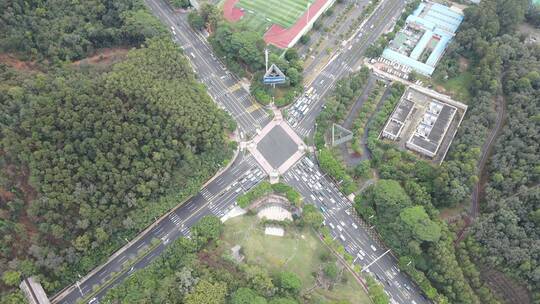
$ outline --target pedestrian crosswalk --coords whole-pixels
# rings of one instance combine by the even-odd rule
[[[212,195],[207,188],[203,188],[200,192],[200,193],[206,201],[210,201],[210,200],[212,196]]]
[[[169,214],[168,219],[172,222],[177,226],[179,226],[181,223],[181,219],[177,214],[173,212],[174,213]]]
[[[246,109],[249,113],[251,113],[261,108],[261,106],[259,105],[260,104],[254,103]]]
[[[236,83],[228,88],[228,89],[230,92],[234,92],[242,88],[241,84],[238,82]]]

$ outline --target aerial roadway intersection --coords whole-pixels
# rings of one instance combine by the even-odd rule
[[[364,52],[402,11],[405,5],[404,0],[382,0],[373,13],[319,72],[308,86],[309,103],[302,118],[290,123],[282,118],[276,108],[272,118],[265,109],[254,103],[248,92],[235,76],[231,74],[213,52],[203,35],[192,30],[188,24],[186,15],[174,12],[164,0],[144,0],[151,10],[171,31],[174,39],[183,49],[200,81],[206,85],[209,93],[218,105],[229,113],[238,123],[241,145],[240,151],[230,165],[205,184],[199,193],[156,221],[138,236],[110,257],[108,261],[57,294],[51,299],[52,303],[74,304],[83,299],[98,303],[108,290],[121,282],[134,271],[145,267],[161,254],[171,241],[190,234],[189,229],[201,218],[207,215],[223,216],[235,207],[236,198],[265,179],[277,178],[297,189],[303,196],[306,202],[313,203],[323,211],[325,222],[333,237],[341,242],[348,253],[355,257],[354,262],[362,265],[363,269],[372,273],[382,283],[393,304],[429,303],[412,280],[398,269],[396,259],[379,240],[373,229],[356,216],[351,201],[342,194],[332,180],[323,174],[311,157],[310,148],[301,140],[313,133],[316,118],[324,104],[324,96],[331,91],[337,80],[357,68]],[[150,248],[130,269],[122,268],[123,263],[136,256],[143,248]],[[151,241],[156,239],[161,241],[156,247]]]

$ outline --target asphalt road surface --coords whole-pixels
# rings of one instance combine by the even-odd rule
[[[355,213],[351,201],[342,194],[331,180],[308,158],[304,158],[283,175],[283,181],[298,190],[304,198],[304,203],[311,203],[317,206],[323,213],[325,220],[325,224],[329,229],[333,238],[339,240],[344,246],[346,251],[355,258],[354,263],[361,265],[363,269],[378,258],[380,258],[366,270],[374,274],[375,278],[383,285],[386,292],[395,303],[428,303],[415,288],[417,288],[408,276],[401,273],[397,266],[397,260],[388,252],[385,256],[386,249],[379,242],[372,227],[367,226]]]
[[[345,35],[354,22],[360,17],[365,7],[372,1],[368,0],[351,0],[342,4],[342,9],[349,5],[349,3],[354,3],[354,6],[342,21],[341,20],[334,30],[330,32],[326,32],[321,29],[316,31],[311,30],[312,34],[310,41],[314,45],[321,36],[325,36],[320,46],[314,49],[319,50],[315,55],[311,54],[312,60],[310,64],[304,68],[303,74],[306,79],[313,73],[317,73],[317,68],[320,61],[324,60],[327,55],[325,49],[329,47],[333,49],[341,44],[343,39],[341,39],[342,35]],[[321,28],[330,27],[341,14],[339,10],[335,9],[333,15],[329,17],[326,17],[322,20],[326,20]],[[306,45],[305,48],[313,47],[313,45]],[[305,49],[301,54],[307,53]],[[343,37],[346,39],[350,37]],[[338,5],[336,2],[335,6]]]
[[[138,269],[144,268],[158,256],[170,242],[181,236],[189,236],[189,229],[203,216],[212,214],[221,217],[234,207],[236,198],[266,178],[265,174],[252,156],[241,153],[233,162],[230,167],[204,187],[199,193],[161,219],[115,254],[105,263],[73,285],[67,288],[52,299],[53,303],[74,303],[81,299],[88,299],[90,294],[98,300],[102,298],[110,288],[114,287]],[[351,204],[328,178],[324,177],[317,167],[305,158],[283,175],[284,181],[290,184],[303,194],[307,200],[322,208],[326,222],[335,237],[341,241],[348,252],[357,257],[354,261],[365,266],[372,261],[378,260],[369,269],[382,284],[395,303],[428,303],[422,297],[418,288],[410,282],[408,277],[399,272],[394,258],[389,254],[379,257],[386,251],[377,242],[372,227],[366,227],[351,210]],[[194,69],[217,103],[229,112],[235,118],[246,137],[252,136],[260,128],[269,122],[270,118],[264,110],[253,105],[247,91],[240,87],[237,81],[215,57],[203,37],[189,28],[184,15],[176,15],[162,0],[146,0],[154,14],[170,27],[174,40],[182,46]],[[369,43],[373,42],[389,23],[388,19],[397,14],[404,6],[404,2],[396,0],[384,0],[383,4],[354,39],[351,48],[345,47],[344,52],[339,54],[316,79],[313,85],[319,97],[315,99],[315,107],[311,109],[296,130],[302,135],[312,129],[315,117],[320,111],[325,93],[332,88],[336,80],[352,69]],[[137,257],[137,262],[130,268],[123,267],[130,259]],[[110,280],[116,272],[118,276]],[[154,248],[146,251],[145,248]]]
[[[356,35],[345,45],[342,47],[342,51],[337,53],[315,78],[307,90],[313,87],[311,94],[313,100],[309,105],[307,112],[298,120],[298,124],[294,126],[295,131],[303,138],[308,137],[311,133],[315,124],[315,120],[320,112],[325,101],[324,98],[334,87],[337,80],[354,70],[359,62],[368,46],[375,42],[382,33],[392,24],[391,20],[395,20],[403,10],[406,3],[401,0],[386,0],[378,7]]]
[[[198,76],[200,81],[207,86],[208,92],[219,106],[225,110],[237,121],[243,138],[248,138],[256,135],[256,130],[267,124],[271,119],[265,110],[256,103],[254,101],[247,90],[242,87],[238,78],[227,70],[225,66],[213,53],[210,46],[202,34],[191,29],[187,21],[187,14],[178,14],[173,11],[170,6],[163,1],[159,1],[145,0],[146,3],[154,14],[169,28],[173,37],[173,40],[181,46],[190,62],[194,71]]]
[[[108,261],[96,272],[72,286],[60,297],[53,299],[53,303],[66,303],[74,304],[78,300],[90,294],[94,287],[109,281],[115,271],[123,273],[105,286],[94,296],[99,300],[109,290],[135,271],[145,267],[149,264],[174,240],[181,236],[189,236],[189,230],[198,220],[206,215],[214,215],[221,217],[235,206],[236,198],[250,189],[264,179],[267,175],[260,169],[252,156],[241,153],[230,167],[206,186],[196,195],[192,197],[166,217],[162,218],[153,228],[147,231],[120,254],[115,256]],[[123,265],[151,246],[153,240],[161,243],[156,248],[144,254],[140,260],[129,269],[124,269]]]

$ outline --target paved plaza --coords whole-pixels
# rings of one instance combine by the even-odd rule
[[[259,141],[257,145],[257,149],[269,163],[273,168],[278,168],[298,150],[298,146],[287,134],[283,128],[279,124],[273,128]]]
[[[248,149],[258,162],[269,175],[274,176],[283,174],[292,166],[304,155],[305,145],[301,139],[283,119],[279,110],[274,109],[275,115],[275,119],[265,126],[258,135],[254,138],[252,142],[248,144]]]

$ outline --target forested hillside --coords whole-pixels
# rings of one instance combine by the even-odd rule
[[[482,259],[482,263],[490,267],[494,266],[525,282],[533,294],[534,301],[540,301],[540,239],[539,235],[540,219],[540,194],[538,186],[540,175],[540,148],[538,142],[540,131],[539,111],[540,107],[540,46],[532,44],[526,45],[517,36],[515,30],[524,17],[530,1],[515,0],[484,1],[478,6],[474,6],[467,10],[465,19],[456,38],[454,50],[447,59],[452,70],[456,71],[459,55],[471,61],[470,70],[474,76],[471,91],[473,99],[466,117],[453,145],[445,168],[451,181],[446,188],[449,192],[442,192],[448,199],[440,198],[442,206],[465,200],[470,193],[469,186],[477,181],[474,162],[479,156],[479,148],[487,136],[487,130],[494,126],[495,111],[494,106],[496,98],[502,98],[506,111],[504,125],[494,148],[488,167],[484,199],[481,203],[482,213],[474,228],[474,239],[481,244],[482,251],[475,254]]]
[[[77,273],[84,274],[158,216],[198,189],[201,182],[214,173],[230,154],[225,132],[235,126],[229,117],[215,106],[201,84],[197,83],[181,50],[168,37],[150,39],[144,47],[130,51],[126,60],[113,66],[110,72],[104,73],[75,71],[69,68],[51,68],[51,73],[21,76],[1,65],[0,108],[0,235],[0,272],[4,273],[4,287],[17,284],[19,276],[39,274],[48,293],[76,280]]]
[[[142,0],[117,0],[113,1],[97,0],[71,1],[67,0],[47,1],[35,1],[14,0],[10,1],[0,1],[0,51],[17,53],[28,59],[68,60],[80,59],[99,48],[121,45],[128,45],[137,46],[147,38],[161,34],[165,30],[159,23],[145,8]]]
[[[455,76],[458,70],[458,59],[461,55],[470,62],[469,70],[473,76],[470,85],[471,100],[465,118],[451,147],[447,158],[443,166],[444,171],[438,182],[442,191],[438,192],[436,205],[440,207],[452,206],[469,198],[472,187],[478,180],[476,169],[481,153],[481,148],[496,120],[496,113],[494,105],[494,97],[502,93],[501,80],[504,70],[503,61],[498,52],[504,51],[511,52],[508,46],[503,43],[492,41],[495,37],[514,33],[518,24],[524,20],[524,14],[529,2],[528,0],[496,0],[484,1],[479,5],[472,5],[465,12],[465,18],[456,36],[455,42],[449,50],[444,63],[440,65],[437,71],[439,74],[441,69],[446,69],[446,74]]]
[[[475,227],[475,238],[483,245],[487,262],[500,267],[507,272],[524,280],[535,293],[536,301],[540,301],[540,148],[539,140],[540,124],[540,48],[527,48],[514,37],[504,36],[499,40],[506,45],[501,57],[507,67],[503,81],[507,112],[507,119],[501,135],[496,144],[489,168],[489,179],[486,190],[484,213]]]

